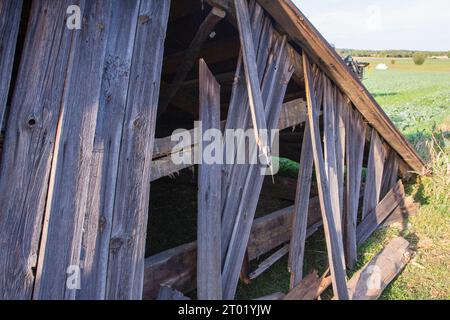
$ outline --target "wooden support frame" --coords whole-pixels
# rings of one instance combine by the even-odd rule
[[[347,300],[348,294],[346,284],[345,262],[343,246],[342,234],[339,234],[335,224],[334,218],[336,215],[333,210],[330,187],[327,178],[323,156],[322,146],[320,140],[320,134],[318,122],[318,108],[317,101],[314,92],[311,65],[305,52],[303,55],[303,67],[305,74],[305,83],[308,106],[308,119],[310,126],[312,146],[316,171],[316,175],[319,192],[327,246],[333,286],[335,294],[338,299]]]
[[[366,181],[365,182],[365,188],[363,205],[362,212],[362,220],[376,207],[379,202],[381,193],[382,182],[384,166],[386,157],[384,148],[381,140],[376,130],[372,128],[370,151],[368,160]]]
[[[189,72],[193,67],[198,58],[202,45],[205,43],[209,36],[216,26],[226,15],[225,11],[217,7],[213,7],[208,15],[202,23],[199,28],[187,51],[184,54],[183,62],[180,66],[166,93],[162,98],[159,107],[158,114],[162,114],[166,109],[183,84]]]
[[[203,163],[199,167],[198,215],[198,227],[197,236],[198,246],[197,279],[197,291],[199,300],[221,300],[222,296],[221,259],[221,164],[207,164]],[[207,66],[204,60],[201,59],[199,64],[200,86],[200,118],[202,129],[202,137],[204,137],[207,130],[213,129],[220,130],[220,86]],[[200,158],[202,154],[207,145],[203,140],[200,150]],[[222,144],[220,140],[220,148]]]

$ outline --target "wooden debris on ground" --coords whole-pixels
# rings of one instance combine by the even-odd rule
[[[364,267],[353,276],[348,283],[349,295],[352,300],[375,300],[379,298],[388,285],[403,269],[410,260],[411,258],[411,254],[409,250],[409,242],[400,237],[398,237],[391,240],[387,246]]]
[[[327,276],[319,277],[317,271],[313,272],[301,280],[299,284],[286,295],[282,300],[317,300],[320,296],[331,284],[331,277]]]

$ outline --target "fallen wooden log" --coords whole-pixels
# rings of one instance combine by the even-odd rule
[[[377,300],[388,285],[403,269],[410,260],[411,258],[411,254],[409,250],[409,242],[402,238],[400,237],[394,239],[375,257],[362,269],[355,274],[348,283],[349,295],[351,300]]]

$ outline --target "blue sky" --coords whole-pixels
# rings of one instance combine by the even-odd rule
[[[369,49],[393,49],[432,50],[440,51],[450,50],[450,0],[444,0],[345,0],[292,0],[324,36],[327,40],[338,48]]]

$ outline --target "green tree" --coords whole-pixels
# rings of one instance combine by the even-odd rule
[[[426,60],[426,56],[425,54],[420,52],[415,52],[413,56],[413,60],[416,65],[422,65],[424,64]]]

